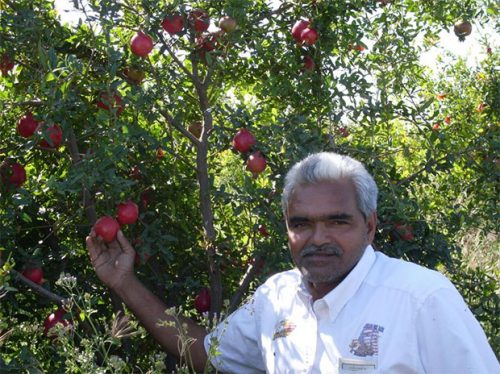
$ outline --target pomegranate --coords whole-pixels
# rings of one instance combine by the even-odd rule
[[[205,31],[209,28],[210,22],[210,20],[207,12],[201,9],[194,9],[189,13],[188,20],[191,26],[195,31],[195,32],[200,33]]]
[[[449,115],[447,115],[444,120],[445,123],[449,125],[451,122],[451,116]]]
[[[31,112],[27,112],[24,116],[19,119],[17,126],[17,130],[20,135],[25,138],[31,137],[35,132],[39,125],[39,122],[34,119],[32,114]]]
[[[300,20],[296,21],[291,30],[292,37],[296,40],[297,44],[302,42],[301,34],[303,30],[309,27],[310,23],[309,21],[303,20]]]
[[[317,31],[313,28],[307,27],[302,31],[300,35],[302,42],[308,45],[314,45],[318,38],[318,35]]]
[[[136,165],[132,167],[130,171],[129,176],[131,179],[138,180],[142,179],[142,174],[140,169],[139,166]]]
[[[218,25],[223,31],[228,33],[233,31],[236,29],[237,25],[236,20],[233,18],[229,16],[223,16],[219,21]]]
[[[166,152],[160,147],[159,146],[156,150],[156,155],[157,159],[163,159],[165,156]]]
[[[132,38],[130,44],[131,52],[140,57],[145,57],[152,51],[153,47],[153,42],[152,38],[141,31],[138,31]]]
[[[27,268],[23,270],[21,274],[28,279],[33,282],[37,284],[41,284],[43,280],[43,272],[42,268],[38,267],[33,267],[35,268]]]
[[[104,92],[100,94],[100,98],[98,102],[97,101],[97,106],[102,109],[109,111],[116,108],[116,116],[119,116],[123,111],[125,107],[125,103],[124,105],[121,98],[118,94],[113,94],[113,98],[110,98],[110,95],[106,92]]]
[[[208,288],[207,287],[203,287],[195,298],[194,301],[194,305],[196,310],[200,313],[208,312],[210,310],[211,302],[210,292]]]
[[[96,234],[102,238],[104,242],[109,243],[115,240],[118,232],[120,228],[120,226],[116,220],[110,216],[104,216],[98,219],[94,225],[94,229]]]
[[[393,235],[393,239],[401,239],[405,241],[410,241],[414,239],[414,231],[412,226],[408,224],[404,224],[399,222],[395,222],[397,223],[394,223],[394,230],[396,234],[397,235]]]
[[[454,32],[457,37],[458,37],[459,41],[464,41],[466,36],[470,35],[472,31],[472,26],[470,22],[466,20],[458,20],[454,25]]]
[[[198,121],[196,121],[189,124],[188,129],[189,132],[197,138],[200,138],[202,131],[203,127],[202,122]]]
[[[45,129],[43,128],[43,124],[39,125],[39,131],[44,135],[41,135],[45,137],[41,141],[39,145],[43,148],[58,148],[62,143],[63,138],[63,134],[62,130],[58,124],[54,124]],[[49,141],[46,140],[47,137]]]
[[[241,128],[236,134],[233,138],[233,148],[239,152],[241,153],[245,153],[249,151],[253,145],[255,145],[256,141],[255,137],[253,135],[248,129],[244,128]]]
[[[50,330],[59,323],[64,327],[67,327],[73,324],[72,323],[71,320],[65,319],[64,316],[66,313],[65,309],[59,308],[58,310],[48,315],[44,321],[43,325],[44,327],[44,334],[49,337],[54,338],[56,337],[54,332]]]
[[[303,69],[307,71],[313,71],[315,67],[315,65],[314,60],[309,56],[304,56],[303,61]]]
[[[3,53],[0,57],[0,72],[1,70],[3,76],[6,76],[10,70],[11,71],[14,67],[14,62],[11,58],[7,53]]]
[[[125,202],[119,203],[117,207],[117,220],[120,225],[133,224],[137,221],[139,214],[139,209],[137,204],[130,200]]]
[[[126,68],[123,70],[123,74],[133,83],[137,85],[141,83],[145,76],[145,73],[141,70],[133,68]]]
[[[255,151],[257,152],[252,153],[249,157],[246,164],[246,169],[252,173],[254,177],[257,177],[259,173],[260,173],[265,169],[267,164],[266,160],[260,151]]]
[[[258,230],[260,234],[264,237],[268,237],[269,235],[269,234],[265,226],[265,225],[260,224],[262,225],[260,225],[258,226]]]
[[[177,34],[181,32],[184,26],[184,20],[182,16],[178,14],[173,14],[175,15],[169,15],[164,18],[161,24],[162,28],[166,31],[171,35],[173,35]]]
[[[2,183],[18,188],[22,186],[25,182],[27,178],[25,169],[22,165],[16,162],[12,163],[6,160],[0,165],[0,174]]]

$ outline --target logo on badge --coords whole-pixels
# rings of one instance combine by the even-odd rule
[[[367,323],[363,328],[361,333],[357,339],[353,339],[350,345],[350,352],[357,356],[365,357],[368,356],[374,356],[378,355],[378,341],[381,334],[384,330],[385,327],[374,324]]]
[[[286,337],[292,333],[295,330],[296,326],[292,321],[286,319],[279,322],[278,323],[275,328],[275,331],[273,335],[273,340],[275,340],[278,338]]]

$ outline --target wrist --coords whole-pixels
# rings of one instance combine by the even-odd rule
[[[141,284],[133,272],[128,272],[122,276],[119,282],[118,282],[110,288],[122,299],[125,301],[128,295]]]

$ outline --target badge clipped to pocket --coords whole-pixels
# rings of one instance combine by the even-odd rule
[[[367,373],[374,373],[377,369],[377,362],[370,360],[355,359],[349,358],[339,358],[339,374]]]

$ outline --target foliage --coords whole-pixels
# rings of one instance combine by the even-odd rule
[[[212,313],[226,310],[273,273],[291,267],[280,205],[281,178],[292,163],[313,151],[328,150],[349,154],[365,162],[376,177],[380,190],[377,248],[389,254],[448,271],[487,332],[496,352],[500,352],[498,337],[498,267],[487,269],[463,267],[459,239],[470,230],[498,233],[497,216],[499,89],[498,54],[493,45],[478,67],[470,68],[463,61],[441,62],[442,74],[435,77],[418,60],[442,29],[450,30],[455,20],[466,18],[477,24],[491,23],[499,11],[493,1],[394,1],[385,6],[372,0],[289,2],[267,2],[260,0],[190,1],[89,1],[85,19],[75,26],[61,24],[50,0],[0,2],[0,55],[12,56],[16,67],[0,77],[0,161],[14,160],[25,166],[29,180],[16,190],[0,182],[0,254],[3,261],[0,276],[0,372],[160,372],[174,369],[176,364],[162,355],[130,315],[126,317],[137,333],[119,337],[110,335],[111,325],[125,318],[105,288],[95,277],[83,242],[97,216],[114,215],[117,203],[131,199],[141,206],[139,223],[123,228],[140,255],[136,269],[143,281],[170,306],[177,305],[193,318],[208,322],[194,311],[193,300],[201,286],[212,287]],[[160,23],[168,13],[188,14],[194,7],[206,9],[214,23],[223,15],[231,15],[239,25],[235,31],[217,37],[215,50],[204,51],[190,27],[174,37],[161,30]],[[46,280],[40,288],[70,298],[74,333],[62,336],[57,343],[42,335],[43,318],[55,309],[54,302],[36,293],[12,271],[35,265],[43,267]],[[231,139],[239,128],[246,127],[258,138],[256,146],[267,158],[267,169],[255,179],[244,167],[248,155],[231,150]],[[49,136],[40,133],[26,139],[17,134],[16,123],[29,110],[38,121],[62,126],[64,146],[49,150],[38,143]],[[298,18],[310,19],[321,37],[313,46],[298,46],[289,31]],[[131,54],[129,40],[139,28],[152,37],[156,47],[146,59]],[[401,223],[412,227],[414,238],[405,241],[395,227]],[[195,120],[204,123],[201,137],[195,137],[187,129]],[[75,277],[77,283],[70,288],[57,281],[63,273]],[[312,57],[316,65],[312,72],[302,68],[304,56]],[[109,98],[118,93],[126,107],[122,112]],[[128,73],[133,69],[146,75],[140,84]],[[103,111],[95,104],[101,100],[112,109]],[[264,225],[270,236],[261,235],[258,225]]]

